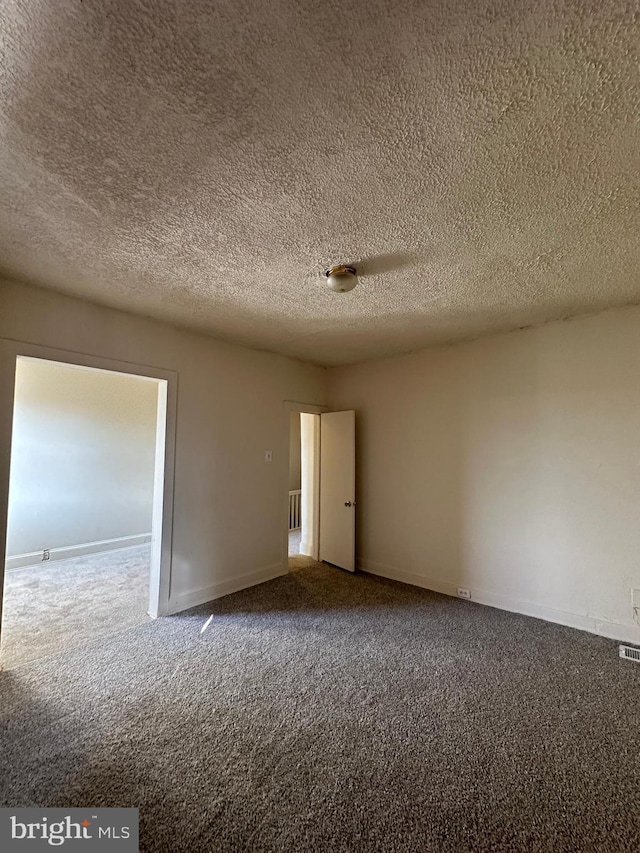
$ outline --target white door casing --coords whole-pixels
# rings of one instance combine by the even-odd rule
[[[0,387],[0,553],[5,553],[8,506],[9,477],[14,398],[16,358],[34,358],[75,366],[141,376],[159,380],[158,415],[151,552],[149,616],[156,617],[170,612],[170,591],[172,552],[174,468],[177,413],[177,373],[165,369],[63,350],[56,348],[0,338],[0,374],[4,374]],[[4,576],[4,560],[0,560],[0,616]]]

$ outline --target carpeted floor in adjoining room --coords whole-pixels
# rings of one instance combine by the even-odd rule
[[[298,555],[300,551],[301,541],[301,529],[297,529],[289,532],[288,537],[288,553],[289,557]]]
[[[11,668],[93,642],[124,629],[148,621],[150,554],[150,545],[140,545],[56,561],[52,561],[5,572],[0,659],[3,668]]]
[[[157,853],[373,852],[440,853],[484,851],[637,853],[640,848],[640,667],[619,659],[615,642],[544,622],[450,598],[378,578],[314,565],[183,614],[140,625],[91,645],[0,674],[0,804],[4,806],[139,806],[142,850]]]

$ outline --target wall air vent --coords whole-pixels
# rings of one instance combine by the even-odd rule
[[[619,656],[625,659],[640,663],[640,648],[624,645],[619,645]]]

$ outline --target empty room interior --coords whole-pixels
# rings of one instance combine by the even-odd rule
[[[412,853],[636,853],[640,848],[640,24],[637,4],[621,0],[464,0],[241,3],[9,0],[0,7],[0,542],[3,551],[0,631],[0,850],[62,844],[79,850],[89,837],[112,849],[166,853],[393,852]]]

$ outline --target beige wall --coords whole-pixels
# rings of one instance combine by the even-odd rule
[[[8,557],[40,551],[151,533],[151,523],[157,405],[157,382],[113,373],[84,370],[40,360],[18,359],[16,374],[7,545]]]
[[[290,454],[289,461],[289,490],[297,490],[301,488],[301,437],[300,416],[300,412],[290,412],[290,441],[289,450]]]
[[[431,351],[329,371],[331,407],[358,410],[358,554],[363,568],[453,594],[459,586],[470,588],[476,600],[640,642],[640,630],[632,615],[631,590],[640,587],[640,308],[630,308]]]
[[[325,403],[326,371],[296,361],[227,344],[154,321],[6,281],[0,285],[0,336],[175,371],[178,375],[178,389],[171,594],[172,603],[182,606],[207,596],[213,588],[263,569],[286,571],[286,522],[289,469],[289,413],[283,405],[287,399],[317,404]],[[8,452],[7,404],[13,391],[11,380],[12,366],[6,356],[0,366],[0,455]],[[273,450],[273,463],[265,463],[264,450]]]

